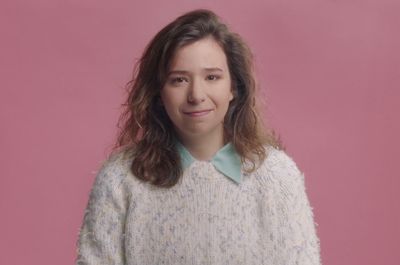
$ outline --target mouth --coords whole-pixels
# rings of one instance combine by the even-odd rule
[[[202,110],[190,112],[185,112],[183,113],[192,117],[197,117],[207,115],[210,111],[211,113],[212,109],[207,109],[209,110]]]

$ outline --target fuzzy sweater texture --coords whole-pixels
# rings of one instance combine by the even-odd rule
[[[293,160],[282,150],[266,147],[268,156],[257,170],[249,174],[243,172],[243,181],[239,184],[217,171],[209,161],[195,161],[184,172],[178,184],[169,189],[157,187],[135,178],[129,170],[131,160],[119,152],[105,160],[97,173],[89,198],[77,242],[76,265],[154,265],[158,264],[175,265],[179,264],[260,265],[320,265],[320,245],[312,210],[305,188],[304,175],[298,168]]]

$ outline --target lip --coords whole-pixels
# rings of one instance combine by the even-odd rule
[[[184,114],[194,117],[197,117],[207,115],[210,111],[211,113],[212,109],[206,109],[208,110],[203,110],[188,112],[184,112]]]

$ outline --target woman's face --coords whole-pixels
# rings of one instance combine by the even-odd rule
[[[177,50],[172,59],[165,84],[161,91],[161,100],[168,115],[172,121],[178,134],[185,139],[191,139],[200,137],[204,137],[210,139],[220,139],[223,135],[223,122],[230,102],[233,98],[231,82],[227,60],[224,51],[213,38],[204,38],[188,45],[182,47]]]

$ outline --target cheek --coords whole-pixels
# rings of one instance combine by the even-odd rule
[[[160,94],[161,100],[164,105],[169,105],[171,100],[174,97],[172,97],[170,92],[166,91],[164,90],[166,89],[162,89]]]
[[[161,101],[165,109],[168,113],[169,115],[176,111],[177,108],[179,108],[179,100],[177,96],[172,93],[161,93]]]
[[[221,103],[225,105],[229,105],[230,101],[234,100],[233,99],[233,95],[231,91],[227,92],[224,93],[224,94],[220,96],[221,100]]]

